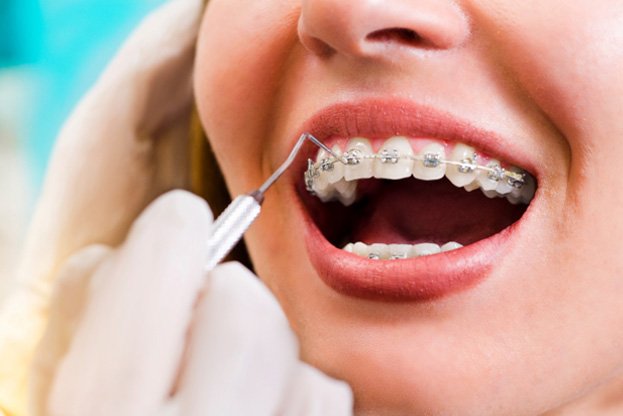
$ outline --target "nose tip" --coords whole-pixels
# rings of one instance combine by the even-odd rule
[[[449,0],[302,0],[302,9],[298,24],[299,39],[307,49],[321,57],[337,53],[351,56],[370,57],[384,54],[396,47],[405,47],[415,49],[445,50],[455,48],[464,43],[469,36],[470,30],[468,19],[459,6]]]

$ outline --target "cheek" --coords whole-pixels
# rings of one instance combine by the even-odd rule
[[[489,23],[480,28],[483,38],[493,39],[490,47],[498,65],[503,66],[509,76],[550,121],[569,151],[569,171],[559,171],[567,186],[548,191],[561,194],[548,198],[555,202],[549,211],[562,233],[551,235],[548,241],[540,242],[548,253],[534,275],[552,276],[538,288],[549,285],[551,296],[560,306],[543,308],[557,311],[558,316],[550,316],[550,323],[556,322],[558,327],[547,332],[562,340],[573,340],[569,362],[592,363],[579,371],[598,376],[621,368],[620,346],[623,340],[620,300],[623,290],[621,275],[623,260],[620,254],[620,241],[623,236],[623,220],[621,216],[623,175],[618,172],[619,155],[623,153],[623,119],[619,116],[623,103],[623,7],[616,1],[542,1],[480,0],[473,2],[476,15],[495,10],[496,16],[477,21]],[[558,341],[552,339],[540,345],[555,345]]]
[[[609,191],[622,188],[623,176],[618,171],[619,155],[623,153],[623,122],[620,113],[623,103],[623,9],[618,1],[595,2],[586,0],[570,1],[563,0],[518,2],[507,0],[478,0],[483,5],[474,13],[495,12],[494,18],[478,20],[492,22],[482,28],[485,36],[494,38],[499,61],[557,129],[570,151],[570,171],[559,173],[568,176],[565,210],[558,215],[568,225],[573,223],[573,232],[579,234],[569,243],[574,245],[573,250],[591,253],[593,259],[615,258],[614,244],[623,234],[623,222],[616,213],[623,202],[623,194]],[[610,242],[606,246],[596,241]]]
[[[202,121],[224,173],[228,185],[238,190],[247,190],[257,185],[257,177],[261,174],[262,156],[268,153],[271,121],[274,117],[276,97],[279,87],[279,75],[283,72],[290,44],[296,40],[296,21],[298,13],[289,2],[275,1],[227,0],[214,0],[209,3],[202,25],[198,46],[195,80],[196,99]]]
[[[486,1],[487,7],[495,11],[495,16],[486,20],[491,23],[485,29],[487,35],[499,40],[494,47],[499,49],[501,62],[538,105],[570,141],[586,135],[596,136],[596,127],[605,133],[614,126],[612,117],[623,102],[623,83],[619,81],[623,62],[623,9],[618,2],[571,1],[555,0],[544,2],[535,1],[517,2],[505,0]],[[616,127],[620,129],[622,125],[620,121]]]

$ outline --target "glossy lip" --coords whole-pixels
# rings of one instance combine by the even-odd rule
[[[474,286],[490,275],[500,257],[510,249],[519,229],[527,221],[538,193],[520,219],[499,233],[454,251],[410,259],[385,261],[366,259],[335,247],[326,240],[311,218],[303,201],[306,191],[303,184],[303,175],[308,157],[314,157],[318,149],[309,145],[288,176],[297,194],[295,206],[302,216],[305,227],[305,243],[309,258],[318,275],[329,287],[346,296],[382,301],[424,301],[436,299]],[[507,163],[511,163],[530,171],[538,182],[538,172],[518,143],[514,143],[455,118],[448,114],[403,100],[374,100],[354,103],[340,103],[321,110],[305,123],[298,133],[309,132],[329,146],[337,139],[361,136],[372,139],[389,137],[397,134],[438,139],[468,144]]]

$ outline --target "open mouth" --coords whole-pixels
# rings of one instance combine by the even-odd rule
[[[480,129],[443,112],[402,100],[372,100],[355,103],[341,103],[325,108],[307,122],[302,131],[308,131],[328,146],[328,150],[312,150],[306,165],[293,172],[293,179],[306,232],[305,242],[310,261],[319,276],[329,287],[344,295],[383,301],[418,301],[435,299],[474,285],[493,273],[496,268],[507,261],[514,245],[531,228],[527,226],[536,199],[537,181],[532,171],[536,169],[518,141],[511,141]]]
[[[310,160],[304,178],[307,190],[312,198],[304,198],[304,203],[314,223],[327,240],[336,247],[359,256],[374,260],[393,261],[431,255],[458,249],[497,234],[519,220],[534,196],[536,185],[534,177],[523,169],[497,160],[463,143],[452,143],[430,139],[394,136],[384,140],[370,140],[360,137],[332,144],[333,156],[322,149],[317,153],[315,161]]]

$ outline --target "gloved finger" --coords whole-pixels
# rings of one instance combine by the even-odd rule
[[[206,240],[212,220],[212,215],[204,201],[187,192],[173,191],[159,198],[149,206],[134,224],[125,243],[111,255],[93,275],[89,300],[69,351],[59,367],[52,389],[49,405],[51,415],[75,416],[93,415],[153,415],[168,396],[177,373],[180,358],[184,348],[187,330],[198,294],[205,280],[203,265],[206,255]]]
[[[297,367],[296,373],[290,381],[290,386],[284,397],[285,399],[278,414],[282,415],[313,416],[349,416],[353,414],[353,398],[351,388],[344,382],[333,379],[313,367],[301,362]]]
[[[298,360],[298,344],[279,305],[267,288],[250,272],[238,263],[228,263],[215,268],[210,274],[205,294],[198,306],[195,320],[192,326],[189,349],[176,399],[181,403],[181,414],[187,416],[202,415],[238,415],[271,416],[276,414],[288,382],[296,367]]]
[[[48,324],[40,343],[37,348],[30,371],[29,399],[29,410],[28,414],[36,416],[45,414],[45,405],[53,378],[60,360],[68,350],[70,342],[83,311],[88,297],[88,290],[91,276],[97,268],[112,251],[110,247],[99,245],[87,247],[71,257],[60,272],[50,302]]]

